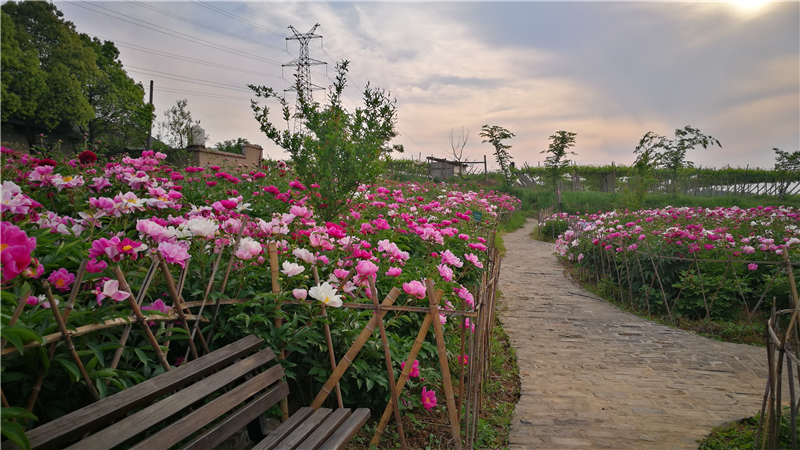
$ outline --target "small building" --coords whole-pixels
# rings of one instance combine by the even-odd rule
[[[222,152],[211,148],[199,147],[191,147],[187,148],[189,155],[187,165],[191,166],[202,167],[215,165],[222,167],[234,168],[239,166],[256,167],[262,158],[262,154],[263,150],[261,146],[252,144],[242,144],[242,153]]]
[[[466,174],[466,170],[467,164],[456,161],[451,161],[441,158],[436,158],[431,156],[427,157],[428,167],[428,174],[430,178],[444,181],[456,176],[460,176]]]

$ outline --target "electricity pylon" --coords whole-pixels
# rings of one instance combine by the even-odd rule
[[[297,40],[300,44],[300,48],[299,57],[281,66],[284,67],[296,66],[296,84],[284,91],[297,91],[297,98],[295,114],[301,110],[301,97],[310,104],[313,100],[313,90],[324,90],[325,88],[312,83],[311,76],[310,66],[315,65],[323,65],[328,63],[310,58],[308,45],[311,39],[322,38],[321,35],[314,34],[315,30],[321,25],[317,23],[311,29],[308,33],[301,33],[291,25],[288,27],[293,31],[294,36],[286,38],[286,40]],[[295,116],[294,129],[301,132],[302,124],[299,119]]]

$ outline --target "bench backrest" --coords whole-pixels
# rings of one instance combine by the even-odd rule
[[[252,335],[243,339],[186,364],[27,432],[32,449],[111,449],[124,443],[128,446],[139,441],[133,448],[166,449],[189,438],[205,428],[202,434],[194,437],[184,448],[213,448],[289,394],[288,385],[282,379],[284,372],[280,365],[271,366],[276,357],[270,348],[253,353],[263,345],[263,340]],[[224,420],[209,427],[210,423],[223,416]],[[78,441],[86,432],[93,433]]]

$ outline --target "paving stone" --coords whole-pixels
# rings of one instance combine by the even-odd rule
[[[715,341],[633,316],[585,291],[563,275],[563,268],[554,255],[554,245],[528,239],[533,225],[531,221],[524,228],[504,236],[507,253],[503,260],[500,281],[501,297],[498,314],[517,354],[522,383],[522,394],[514,413],[509,440],[509,449],[559,450],[564,449],[697,449],[698,443],[713,427],[757,413],[760,408],[766,377],[766,351],[761,348]]]

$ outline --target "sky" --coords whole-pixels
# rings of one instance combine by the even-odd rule
[[[290,24],[303,34],[319,23],[309,48],[311,57],[328,64],[312,67],[312,82],[325,88],[332,84],[337,60],[351,61],[344,103],[350,111],[361,104],[365,84],[386,89],[397,102],[399,135],[391,143],[404,145],[406,157],[452,157],[450,134],[470,133],[462,157],[476,162],[488,158],[494,168],[493,148],[479,136],[482,125],[498,125],[514,133],[509,152],[518,166],[542,163],[551,135],[560,130],[577,133],[573,159],[577,164],[631,164],[635,157],[633,150],[647,131],[673,138],[675,129],[690,125],[719,140],[722,147],[690,150],[686,158],[699,166],[773,167],[775,147],[788,151],[800,150],[800,2],[376,2],[246,2],[197,0],[174,2],[106,1],[82,2],[59,0],[53,2],[80,32],[116,42],[127,74],[144,85],[149,95],[149,81],[154,80],[154,102],[158,119],[180,99],[188,99],[188,109],[210,136],[207,146],[241,137],[264,147],[264,156],[278,160],[287,156],[260,131],[250,106],[249,84],[269,86],[280,92],[292,86],[295,68],[280,66],[298,57],[299,43],[291,39]],[[284,128],[276,103],[269,103],[275,122]],[[315,91],[314,100],[324,102],[325,91]],[[291,105],[295,94],[286,93]]]

